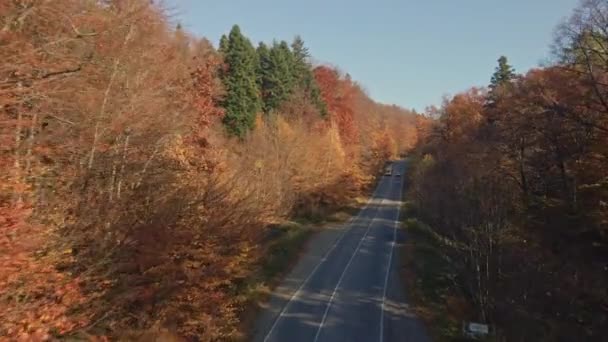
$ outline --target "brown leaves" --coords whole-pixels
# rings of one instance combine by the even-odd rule
[[[467,252],[450,251],[451,258],[465,260],[459,271],[459,285],[471,289],[469,298],[479,316],[491,317],[506,333],[505,339],[529,339],[527,333],[520,334],[516,328],[533,317],[546,323],[548,327],[542,335],[575,339],[586,334],[587,339],[604,336],[606,332],[601,322],[606,321],[606,313],[596,309],[606,296],[597,295],[606,288],[605,263],[600,255],[607,250],[605,179],[608,167],[605,147],[608,143],[607,112],[597,86],[583,74],[562,65],[533,70],[498,88],[491,100],[484,103],[483,93],[474,91],[457,95],[446,101],[438,112],[441,116],[434,125],[434,135],[429,136],[423,151],[429,153],[418,164],[412,184],[412,196],[435,231],[466,246]],[[522,318],[505,314],[505,308],[519,305],[524,308]],[[554,315],[546,311],[546,307],[567,312],[569,315]],[[605,77],[602,72],[597,71],[595,81]],[[594,317],[586,320],[575,318],[587,314]]]

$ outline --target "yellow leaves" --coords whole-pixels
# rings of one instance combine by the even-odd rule
[[[262,114],[257,114],[255,120],[255,129],[258,130],[263,129],[265,128],[265,124],[264,119]]]
[[[277,129],[279,138],[282,141],[293,139],[295,138],[294,135],[296,134],[294,129],[290,126],[288,122],[285,121],[282,117],[278,117],[276,120]]]
[[[184,142],[183,136],[178,134],[179,135],[174,135],[168,138],[164,146],[159,146],[159,148],[162,152],[162,155],[168,158],[170,158],[183,165],[186,165],[188,162],[188,146]],[[148,157],[150,158],[155,157],[152,155]]]
[[[255,161],[254,166],[257,171],[261,171],[263,168],[264,164],[263,160],[259,159]]]

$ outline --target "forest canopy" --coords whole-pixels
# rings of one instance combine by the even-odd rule
[[[385,161],[411,148],[416,143],[415,114],[403,109],[376,104],[353,79],[332,67],[313,64],[303,38],[253,44],[237,25],[221,38],[218,50],[206,38],[196,37],[170,23],[162,8],[149,0],[103,1],[57,0],[53,1],[1,1],[0,11],[0,335],[10,339],[39,340],[54,338],[123,337],[170,325],[179,335],[205,341],[231,338],[239,334],[241,316],[247,302],[235,292],[263,258],[268,224],[295,217],[325,215],[367,191]]]
[[[418,161],[412,176],[410,196],[424,221],[449,244],[444,250],[457,279],[451,290],[453,296],[467,298],[472,307],[468,319],[490,323],[497,328],[497,334],[506,340],[600,340],[607,332],[608,209],[608,73],[605,44],[608,40],[608,2],[600,0],[585,0],[557,29],[553,47],[554,63],[519,74],[510,66],[507,57],[501,56],[487,88],[470,90],[446,99],[434,114],[437,118],[428,128],[418,148]]]

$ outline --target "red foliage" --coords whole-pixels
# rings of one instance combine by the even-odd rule
[[[216,73],[221,64],[220,58],[216,55],[212,55],[197,62],[191,74],[192,80],[192,86],[190,87],[189,100],[196,110],[198,115],[195,119],[191,137],[194,141],[203,146],[207,145],[205,128],[209,126],[213,120],[224,115],[223,109],[217,105],[217,100],[220,91],[220,87],[217,82]]]
[[[345,146],[350,146],[356,143],[358,138],[358,130],[354,121],[355,111],[354,107],[355,95],[358,89],[349,77],[344,77],[336,70],[326,66],[319,66],[314,71],[315,77],[321,91],[322,97],[327,106],[331,123],[337,125],[342,140]]]

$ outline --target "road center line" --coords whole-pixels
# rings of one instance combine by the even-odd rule
[[[384,321],[385,303],[387,292],[389,277],[391,273],[393,256],[394,252],[394,248],[396,243],[397,232],[397,228],[399,224],[402,197],[403,181],[400,181],[399,184],[400,188],[399,193],[399,198],[396,218],[395,219],[393,231],[393,239],[390,252],[388,266],[385,279],[383,293],[381,309],[380,326],[380,332],[379,341],[382,342],[384,341]],[[402,177],[404,177],[404,169],[401,172]]]
[[[317,271],[320,266],[325,262],[327,258],[330,254],[338,245],[344,238],[355,226],[351,226],[369,206],[372,202],[380,189],[382,184],[382,180],[381,180],[374,192],[363,208],[359,212],[355,217],[350,219],[346,225],[351,227],[347,229],[343,232],[339,238],[332,246],[323,256],[315,267],[294,293],[283,307],[280,313],[275,320],[271,328],[268,332],[264,339],[264,342],[268,341],[273,332],[281,319],[284,317],[285,313],[292,301],[298,297],[301,291],[308,282]],[[391,181],[391,187],[393,182]],[[369,225],[368,230],[369,232]]]
[[[373,224],[379,213],[381,208],[378,209],[374,215],[371,220],[364,235],[360,240],[356,248],[344,269],[333,292],[327,305],[323,317],[313,341],[317,342],[321,332],[323,328],[334,298],[349,267],[357,254],[362,244],[370,231]],[[393,183],[393,178],[391,178],[389,193],[391,191]],[[379,204],[380,205],[385,201],[382,199]]]

